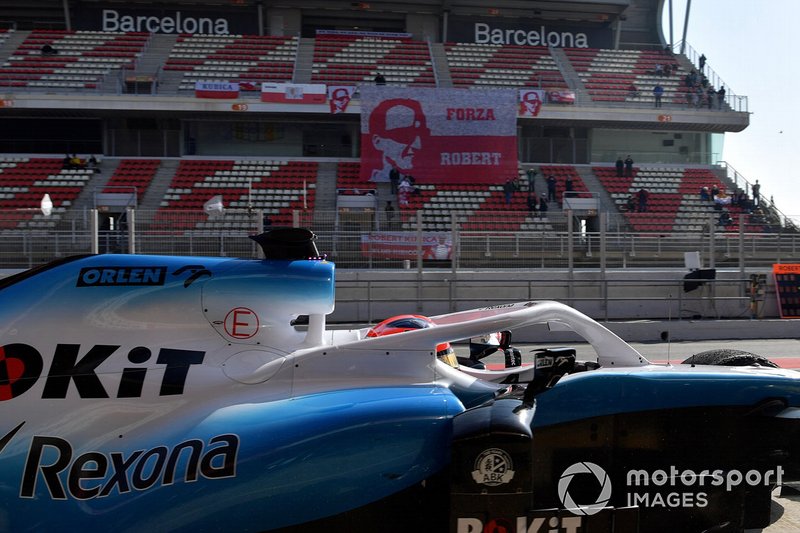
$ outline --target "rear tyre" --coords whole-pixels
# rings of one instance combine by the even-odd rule
[[[741,350],[729,349],[718,349],[701,352],[694,355],[683,361],[684,364],[712,365],[723,366],[748,366],[755,365],[772,368],[779,368],[779,366],[765,357]]]

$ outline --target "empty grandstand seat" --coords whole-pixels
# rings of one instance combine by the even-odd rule
[[[180,90],[194,90],[197,81],[215,81],[238,82],[242,91],[260,91],[260,82],[276,81],[291,82],[294,76],[294,68],[299,38],[290,36],[228,35],[185,35],[179,36],[164,66],[165,71],[183,71],[183,76],[179,85]]]
[[[162,223],[177,224],[166,212],[174,209],[189,210],[202,213],[204,203],[215,195],[222,195],[225,208],[246,210],[253,209],[263,211],[273,224],[291,224],[293,210],[313,212],[318,168],[318,163],[312,162],[265,160],[182,160],[161,202],[157,221]],[[178,230],[205,229],[229,225],[228,229],[249,229],[246,219],[231,220],[223,217],[213,220],[190,218],[177,222]]]
[[[318,36],[315,40],[312,70],[312,82],[336,85],[355,85],[367,82],[371,83],[379,72],[384,76],[388,85],[409,86],[436,86],[430,54],[427,43],[401,38],[389,38],[346,36]]]
[[[539,87],[547,90],[564,89],[569,88],[547,47],[465,43],[445,43],[445,49],[450,72],[454,87],[477,88],[506,87]]]
[[[81,89],[96,89],[111,72],[124,68],[133,68],[150,38],[148,33],[52,30],[33,30],[0,69],[0,84],[11,86]],[[54,53],[43,53],[43,47],[50,47]]]

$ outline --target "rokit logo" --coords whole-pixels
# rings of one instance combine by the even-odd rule
[[[485,523],[477,518],[457,518],[456,533],[581,533],[583,521],[581,517],[573,516],[565,516],[537,517],[531,518],[524,516],[518,516],[514,521],[502,518],[492,519]]]
[[[117,351],[121,346],[107,345],[94,345],[81,357],[81,346],[77,344],[57,344],[51,364],[46,376],[42,394],[42,399],[64,399],[73,383],[80,398],[110,398],[109,394],[96,372],[97,368]],[[38,350],[28,344],[14,343],[0,346],[0,401],[12,400],[24,394],[37,383],[44,369],[44,361]],[[159,396],[182,395],[190,367],[201,364],[206,353],[201,351],[160,348],[155,364],[165,365],[160,386]],[[120,379],[115,398],[137,398],[141,396],[148,368],[139,367],[125,367],[120,374]],[[151,349],[139,346],[128,351],[127,359],[131,364],[140,365],[150,360],[152,356]]]

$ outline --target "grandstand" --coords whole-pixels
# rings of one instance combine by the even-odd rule
[[[321,248],[344,267],[403,267],[405,259],[434,268],[673,266],[682,266],[686,250],[702,249],[712,264],[744,267],[788,260],[796,249],[796,228],[769,201],[772,191],[754,191],[752,182],[718,159],[718,137],[749,126],[747,97],[735,94],[707,64],[701,69],[694,51],[660,32],[660,0],[608,2],[501,2],[489,9],[466,2],[418,1],[398,6],[382,0],[365,3],[311,1],[265,9],[259,1],[242,0],[222,9],[213,2],[124,5],[81,0],[7,9],[0,25],[0,238],[6,239],[0,266],[30,266],[64,254],[91,251],[92,212],[100,212],[102,230],[111,234],[118,252],[134,246],[127,232],[139,232],[136,250],[154,253],[257,253],[242,237],[270,226],[308,224],[321,238]],[[379,164],[390,165],[386,137],[395,126],[368,120],[368,112],[389,101],[425,101],[419,111],[406,102],[403,113],[424,114],[405,124],[416,166],[400,169],[416,178],[407,195],[380,174]],[[426,258],[422,244],[410,253],[375,253],[366,243],[380,237],[453,242],[454,256]],[[99,169],[64,165],[64,154],[100,155]],[[631,175],[618,176],[613,161],[630,153],[636,164]],[[555,200],[539,210],[550,175],[556,181]],[[225,209],[208,212],[203,208],[214,196],[221,196]],[[641,190],[647,190],[647,210],[628,201]],[[40,207],[46,193],[54,206],[47,216]],[[653,88],[663,87],[662,107],[656,107]],[[713,198],[701,197],[702,188],[721,191]],[[509,179],[517,184],[509,197],[504,187]]]

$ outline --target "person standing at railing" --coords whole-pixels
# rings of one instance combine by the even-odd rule
[[[761,187],[758,180],[756,180],[752,187],[753,202],[754,206],[759,206],[761,205],[760,196],[760,187]]]
[[[555,202],[556,200],[556,190],[557,180],[552,174],[547,177],[547,200]]]
[[[617,177],[623,177],[624,167],[624,163],[621,157],[622,156],[619,156],[615,164]]]
[[[631,155],[628,155],[624,163],[625,165],[625,174],[628,178],[633,176],[633,168],[634,162],[631,157]]]
[[[723,109],[723,104],[724,106],[726,93],[724,86],[721,86],[717,94],[718,105],[719,109]]]
[[[649,196],[649,192],[645,188],[641,188],[637,193],[638,205],[638,212],[642,213],[647,211],[647,205]]]
[[[699,68],[700,72],[703,72],[706,61],[706,57],[703,53],[699,58]]]

